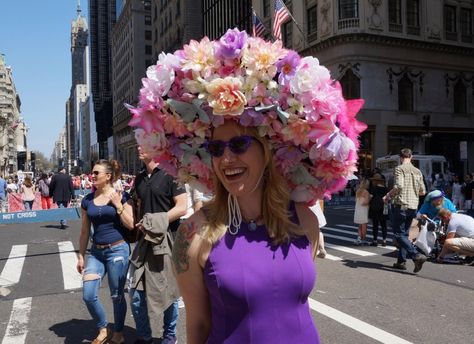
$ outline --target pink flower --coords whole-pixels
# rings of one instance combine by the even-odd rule
[[[208,37],[204,37],[200,42],[193,40],[187,45],[183,46],[184,56],[185,56],[181,62],[183,71],[191,70],[195,72],[201,72],[201,76],[202,75],[206,77],[211,75],[212,71],[216,64],[216,61],[214,51],[214,44],[210,41]]]
[[[166,133],[168,134],[172,134],[177,137],[183,137],[190,133],[187,129],[186,125],[183,120],[179,117],[174,115],[168,114],[170,115],[165,116],[164,121],[164,128]]]
[[[129,126],[142,128],[146,133],[150,133],[154,131],[163,131],[162,121],[160,117],[162,112],[158,111],[149,111],[145,109],[139,108],[130,108],[129,109],[132,114],[132,118],[128,124]]]
[[[364,99],[356,99],[347,101],[346,100],[343,110],[337,118],[339,125],[341,129],[348,137],[354,141],[356,141],[359,134],[364,131],[368,126],[364,123],[360,122],[356,120],[356,115],[362,107],[364,103]]]
[[[242,84],[239,79],[231,77],[227,77],[223,79],[219,78],[213,80],[206,85],[206,89],[209,93],[208,102],[213,109],[213,113],[216,115],[240,115],[244,110],[246,103],[246,98],[240,90]]]
[[[316,122],[311,124],[311,127],[307,136],[308,138],[319,145],[323,145],[328,141],[332,134],[338,130],[334,123],[330,119],[326,118],[321,118]]]
[[[301,59],[299,55],[294,50],[290,50],[286,56],[282,59],[276,63],[277,69],[279,73],[280,73],[278,77],[278,81],[281,85],[285,85],[289,84],[290,79],[295,73],[297,67]]]

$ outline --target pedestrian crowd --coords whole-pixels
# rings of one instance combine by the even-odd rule
[[[412,259],[415,265],[414,272],[419,271],[427,258],[416,246],[417,234],[413,235],[413,231],[417,232],[425,221],[437,221],[439,228],[437,235],[442,246],[442,250],[433,250],[433,260],[442,263],[449,252],[465,256],[465,262],[471,264],[474,254],[474,220],[472,216],[472,206],[474,198],[474,173],[465,175],[464,182],[460,184],[460,177],[454,175],[451,182],[447,182],[441,174],[435,174],[432,179],[427,182],[420,170],[411,164],[412,152],[407,148],[402,150],[400,154],[401,164],[394,169],[394,185],[392,189],[387,188],[384,175],[376,168],[370,177],[360,179],[355,195],[356,200],[354,216],[354,223],[358,225],[358,238],[353,244],[378,246],[379,225],[382,230],[382,246],[387,246],[387,221],[390,221],[394,237],[393,243],[398,249],[398,258],[392,267],[402,270],[406,270],[406,259]],[[372,240],[368,241],[366,237],[369,220],[372,219]],[[458,209],[467,213],[459,214]],[[448,228],[443,233],[443,226]]]

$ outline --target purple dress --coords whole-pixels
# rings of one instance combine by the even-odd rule
[[[282,343],[315,344],[320,343],[318,334],[312,319],[307,299],[315,283],[316,275],[310,244],[306,237],[299,237],[286,244],[275,247],[271,245],[271,241],[263,224],[252,231],[250,226],[243,222],[237,234],[233,235],[227,232],[212,248],[204,270],[204,276],[211,303],[212,325],[207,344]]]

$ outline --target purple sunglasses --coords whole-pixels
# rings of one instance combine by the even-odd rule
[[[227,141],[217,140],[211,140],[204,143],[204,147],[209,154],[213,157],[217,158],[222,156],[227,146],[231,152],[238,155],[242,154],[246,152],[250,146],[251,142],[256,139],[252,136],[246,135],[242,135],[240,136],[236,136]]]

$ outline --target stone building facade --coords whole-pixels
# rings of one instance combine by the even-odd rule
[[[124,172],[130,173],[137,172],[140,167],[134,135],[132,128],[127,125],[132,116],[123,103],[136,104],[138,94],[142,84],[141,80],[146,74],[146,67],[152,64],[152,49],[151,0],[129,0],[122,3],[122,7],[117,9],[117,19],[112,32],[112,68],[113,116],[114,155],[122,164]]]
[[[346,98],[365,98],[365,104],[359,118],[370,126],[362,136],[360,171],[368,170],[374,167],[376,158],[392,153],[397,154],[402,147],[409,147],[420,153],[444,155],[449,160],[451,170],[459,174],[474,170],[474,55],[473,22],[474,0],[316,0],[287,0],[286,3],[299,27],[290,20],[283,25],[283,39],[286,46],[296,50],[303,55],[313,55],[331,70],[332,76],[340,81]],[[253,7],[266,24],[268,34],[271,29],[271,18],[273,14],[273,0],[257,1],[253,0]],[[467,156],[461,156],[460,145],[467,144]]]
[[[5,175],[13,173],[17,171],[17,134],[21,132],[21,128],[26,128],[20,117],[20,112],[21,102],[14,83],[12,68],[6,65],[4,57],[0,53],[0,174]],[[26,157],[26,147],[24,147],[24,152]]]

